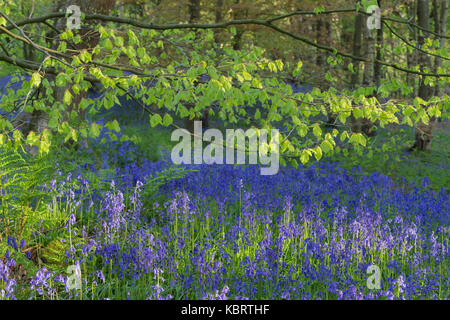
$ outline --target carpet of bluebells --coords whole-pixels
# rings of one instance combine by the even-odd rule
[[[130,143],[110,142],[109,155],[104,152],[105,166],[121,157],[122,166],[111,169],[112,179],[102,187],[92,188],[85,172],[97,172],[106,168],[80,167],[77,172],[59,173],[46,189],[52,200],[48,205],[48,215],[63,218],[66,237],[57,240],[64,252],[58,273],[58,263],[42,264],[37,273],[21,283],[15,279],[16,258],[27,245],[23,240],[10,237],[8,243],[10,248],[0,263],[1,297],[13,299],[25,293],[31,298],[62,299],[72,298],[95,299],[262,299],[379,299],[448,298],[449,282],[449,196],[445,190],[435,194],[427,185],[427,181],[408,192],[395,186],[390,178],[379,174],[363,175],[357,170],[348,172],[326,163],[297,168],[285,167],[275,176],[260,176],[258,166],[243,167],[199,165],[168,170],[172,167],[169,160],[126,162],[127,155],[134,146]],[[381,273],[381,289],[368,290],[366,269],[372,264],[379,266]],[[68,285],[70,278],[64,268],[69,265],[79,266],[81,271],[81,287],[73,289]],[[46,216],[42,218],[40,228],[45,228]],[[157,189],[149,188],[155,181],[159,181]],[[28,251],[24,255],[32,259]]]
[[[284,167],[275,176],[261,176],[258,166],[200,165],[181,167],[172,165],[167,154],[157,163],[139,157],[139,150],[132,142],[110,141],[104,131],[101,137],[107,140],[99,162],[86,163],[69,172],[63,164],[51,182],[41,188],[46,191],[46,213],[32,230],[31,242],[8,236],[6,253],[0,259],[0,299],[449,299],[449,190],[433,191],[426,178],[420,186],[398,187],[389,177],[379,174],[364,175],[358,168],[348,172],[327,161],[300,168]],[[380,289],[368,289],[369,265],[379,266],[381,273]],[[38,247],[41,234],[53,235],[41,248],[39,259],[31,248]],[[22,272],[24,260],[36,266],[35,272]],[[80,151],[88,158],[94,151],[85,146]],[[81,286],[74,286],[73,275],[81,277]],[[48,229],[60,220],[61,227],[57,231]]]

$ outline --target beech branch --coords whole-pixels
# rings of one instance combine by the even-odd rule
[[[331,10],[317,13],[313,11],[296,11],[288,14],[282,15],[268,19],[243,19],[207,24],[196,23],[174,24],[159,24],[147,23],[131,19],[100,14],[93,14],[85,15],[84,20],[96,20],[106,22],[111,22],[128,25],[143,29],[157,30],[161,31],[179,29],[210,29],[225,28],[238,25],[257,25],[264,26],[282,34],[324,51],[327,51],[340,56],[354,60],[369,63],[375,63],[407,73],[431,77],[450,77],[449,73],[427,73],[406,68],[393,63],[375,59],[373,60],[358,56],[338,50],[335,48],[323,45],[305,37],[300,36],[285,30],[271,23],[272,22],[296,15],[326,14],[342,12],[353,12],[357,9],[342,9],[340,10]],[[49,19],[65,17],[66,13],[53,13],[48,15],[24,20],[14,25],[10,25],[2,29],[3,33],[16,27],[32,23],[37,23],[44,22]],[[409,23],[409,22],[391,18],[381,18],[387,20],[402,23]]]

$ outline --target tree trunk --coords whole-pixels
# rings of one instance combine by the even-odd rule
[[[199,21],[200,19],[200,0],[189,0],[189,6],[188,4],[189,14],[189,23],[194,23]]]
[[[189,7],[188,5],[189,13],[189,23],[198,23],[200,19],[200,10],[201,12],[200,0],[189,0]],[[184,120],[184,126],[188,131],[193,132],[194,130],[194,120],[201,120],[204,128],[208,126],[209,108],[205,108],[201,118],[196,117],[192,120],[187,117]],[[185,105],[187,109],[192,109],[195,105],[192,103],[186,103]],[[196,83],[193,85],[197,85]]]
[[[353,55],[356,57],[360,57],[361,55],[362,27],[363,29],[363,16],[359,11],[356,15],[355,19],[353,39]],[[353,90],[359,83],[359,67],[360,63],[359,60],[354,59],[352,63],[353,63],[353,67],[354,71],[351,76],[351,83]]]
[[[413,69],[417,64],[417,51],[407,47],[407,63],[408,69]],[[406,81],[409,87],[413,88],[412,95],[413,97],[417,96],[416,75],[407,72],[406,77]],[[414,1],[409,10],[409,19],[407,19],[413,23],[416,23],[416,19],[417,5],[416,1]],[[410,42],[417,42],[417,35],[416,28],[409,28],[409,38]]]
[[[215,23],[219,23],[222,22],[223,18],[223,12],[222,14],[223,8],[223,0],[216,0],[215,15]],[[220,29],[214,29],[214,35],[215,43],[218,44],[220,43]]]
[[[420,151],[429,150],[431,146],[432,135],[434,119],[430,119],[429,124],[425,124],[420,121],[416,126],[415,133],[415,142],[411,149],[416,149]],[[418,0],[417,5],[417,11],[418,25],[426,30],[430,30],[429,11],[429,0]],[[418,96],[424,100],[427,101],[433,96],[433,88],[425,84],[423,75],[422,77],[421,75],[419,85],[419,91]],[[426,53],[418,52],[419,62],[422,71],[424,71],[424,66],[431,70],[431,59]],[[419,32],[418,43],[419,47],[423,46],[425,42],[425,38],[429,36],[428,32],[423,31]]]
[[[330,17],[317,16],[315,24],[315,28],[316,42],[319,43],[331,44],[332,38],[331,28],[331,24],[328,18]],[[327,70],[329,70],[329,66],[327,62],[328,53],[322,50],[317,48],[316,51],[316,58],[317,72],[326,73]],[[329,86],[329,81],[321,81],[320,86],[322,90],[328,90]],[[320,78],[324,78],[322,75]]]
[[[317,16],[315,25],[316,39],[316,43],[322,43],[331,44],[332,40],[331,23],[329,17]],[[330,70],[330,66],[327,62],[328,53],[321,50],[317,48],[316,53],[316,58],[317,72],[322,73],[319,78],[324,80],[319,80],[319,84],[320,88],[324,91],[328,90],[330,86],[330,82],[325,79],[324,74]],[[332,113],[328,106],[325,106],[327,113],[327,126],[334,126],[336,121],[337,116],[336,113]]]
[[[381,22],[380,29],[377,29],[377,35],[376,56],[376,60],[382,61],[382,51],[381,53],[383,46],[383,25]],[[374,82],[377,88],[379,88],[381,84],[382,72],[382,66],[379,62],[375,62],[374,69]],[[378,0],[378,6],[381,11],[381,0]]]
[[[316,25],[315,23],[316,29],[316,42],[319,43],[321,42],[322,38],[323,24],[324,24],[320,16],[319,16],[316,21]],[[323,65],[324,61],[324,57],[321,50],[317,48],[316,53],[316,63],[318,67],[324,66]]]
[[[363,41],[365,49],[365,53],[364,55],[367,59],[374,60],[375,54],[375,48],[374,44],[375,38],[372,31],[367,28],[367,27],[363,27]],[[363,80],[363,85],[368,86],[373,85],[374,64],[375,63],[371,62],[364,63]],[[367,25],[367,16],[364,23]]]
[[[115,4],[115,0],[67,0],[64,6],[64,1],[59,1],[57,7],[65,11],[68,5],[78,5],[83,13],[88,14],[97,13],[108,14]],[[25,130],[24,134],[26,135],[30,132],[33,131],[39,134],[48,127],[49,116],[45,112],[38,110],[34,110],[32,113],[29,125]],[[82,27],[78,32],[83,40],[83,41],[78,44],[73,44],[74,49],[88,49],[95,47],[99,40],[99,36],[96,34],[86,36],[87,34],[91,34],[91,28],[87,27]],[[84,111],[77,108],[82,99],[86,96],[86,92],[83,91],[76,95],[72,93],[73,97],[71,105],[67,106],[63,116],[63,119],[67,121],[70,119],[70,113],[75,110],[83,121],[85,116]],[[53,92],[55,101],[61,102],[65,92],[69,87],[61,87],[53,86]],[[60,19],[55,26],[61,30],[65,30],[66,19]],[[50,83],[55,81],[56,76],[52,74],[48,74],[48,79]],[[56,41],[52,46],[53,50],[58,47],[58,44]],[[95,24],[95,22],[91,22],[91,24]]]
[[[353,41],[353,55],[356,57],[360,57],[361,55],[362,41],[363,33],[372,32],[363,24],[366,20],[361,12],[356,14],[355,21]],[[369,120],[365,118],[360,118],[356,119],[352,114],[351,116],[351,128],[353,132],[363,132],[369,136],[373,136],[376,132],[374,129],[374,124]],[[360,67],[360,62],[355,59],[353,62],[353,67],[354,71],[351,77],[351,83],[352,89],[356,89],[360,83],[359,71]],[[364,74],[367,76],[365,70]],[[368,31],[363,31],[363,29],[366,30]],[[366,40],[367,36],[364,37]],[[365,43],[365,44],[367,48],[367,44]]]
[[[235,50],[239,50],[243,47],[242,46],[241,40],[244,33],[244,29],[240,26],[236,26],[236,34],[233,38],[233,49]],[[245,15],[244,16],[244,11],[241,7],[240,9],[239,6],[240,0],[234,0],[235,7],[234,5],[233,10],[233,20],[237,20],[242,19]]]
[[[438,34],[445,35],[447,30],[448,8],[448,0],[433,0],[434,14],[435,28],[435,32]],[[442,59],[438,57],[435,57],[434,67],[434,71],[438,73],[438,69],[442,66]],[[433,91],[435,96],[442,96],[442,89],[438,81]],[[442,49],[445,45],[445,37],[436,36],[436,39],[439,40],[440,46]]]

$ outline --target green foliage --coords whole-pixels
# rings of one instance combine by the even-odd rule
[[[360,166],[361,170],[364,174],[369,174],[373,172],[381,172],[393,178],[396,183],[404,185],[405,181],[409,183],[414,183],[418,186],[421,186],[423,177],[427,177],[431,182],[431,187],[438,192],[441,188],[450,189],[450,177],[448,167],[448,155],[450,151],[450,134],[447,128],[441,129],[437,129],[434,136],[430,152],[414,152],[410,153],[406,151],[413,144],[411,129],[398,128],[380,132],[375,140],[370,142],[367,150],[361,153],[353,152],[342,153],[333,155],[330,159],[339,163],[339,165],[347,169],[351,169],[355,166]]]
[[[64,227],[72,208],[42,188],[53,179],[64,179],[54,174],[62,165],[65,172],[72,172],[82,164],[92,164],[98,169],[96,173],[84,172],[90,186],[87,193],[104,189],[115,175],[115,167],[122,164],[120,154],[111,168],[102,168],[102,152],[108,151],[107,138],[103,138],[100,145],[91,144],[106,127],[110,141],[116,141],[119,133],[137,145],[139,151],[126,157],[139,164],[142,159],[158,160],[162,150],[171,148],[170,131],[185,119],[198,119],[207,111],[222,128],[237,127],[282,128],[281,164],[304,165],[325,159],[337,162],[349,169],[358,164],[365,175],[375,170],[390,175],[400,184],[405,179],[420,186],[423,176],[429,177],[434,189],[449,188],[448,162],[449,144],[448,130],[437,130],[431,152],[406,154],[403,150],[412,144],[412,131],[403,127],[432,121],[434,117],[449,118],[450,103],[447,95],[426,100],[418,97],[408,100],[414,88],[404,75],[385,69],[386,77],[378,88],[372,85],[351,90],[345,88],[347,75],[359,71],[352,63],[347,64],[336,50],[323,57],[329,65],[316,66],[316,48],[289,43],[281,37],[275,41],[273,35],[245,29],[244,50],[234,50],[230,42],[242,30],[235,27],[220,31],[224,40],[217,44],[213,30],[146,30],[121,24],[108,23],[91,27],[99,31],[100,41],[92,50],[72,51],[83,41],[78,32],[67,30],[60,33],[57,50],[66,55],[63,61],[36,51],[31,59],[39,63],[39,71],[27,71],[31,77],[16,91],[10,89],[0,100],[0,109],[6,113],[44,111],[49,117],[48,129],[24,135],[17,124],[2,113],[0,119],[0,256],[5,253],[4,238],[10,234],[18,239],[26,238],[28,246],[36,250],[37,259],[30,261],[18,253],[17,262],[34,272],[42,263],[53,270],[64,271],[66,250],[73,244],[79,251],[85,239],[73,237]],[[39,7],[31,1],[2,0],[0,10],[16,21],[26,18],[33,9],[35,16],[53,11],[53,0],[39,1]],[[190,171],[172,168],[150,178],[143,187],[143,198],[145,209],[151,208],[155,200],[167,196],[158,192],[162,184],[182,177]],[[120,104],[118,97],[125,95],[138,103],[132,107],[145,109],[148,119],[146,126],[129,125],[126,119],[109,118],[113,106]],[[318,75],[323,75],[328,85],[305,93],[294,93],[286,79],[304,82]],[[351,129],[354,119],[367,119],[384,129],[373,139]],[[413,51],[410,47],[396,46],[398,40],[389,37],[393,52],[387,47],[382,48],[382,58],[397,61],[398,57]],[[108,283],[124,291],[116,294],[125,297],[129,291],[141,296],[150,283],[146,278],[132,288],[127,288],[118,278]],[[26,25],[26,31],[36,44],[46,47],[46,25]],[[4,32],[0,37],[12,57],[25,58],[23,42],[9,39]],[[435,39],[426,38],[422,50],[447,57],[450,52]],[[187,250],[181,252],[173,240],[168,247],[180,255],[180,268],[189,263],[189,251],[194,249],[194,241],[187,243]],[[208,225],[194,216],[192,238],[209,233]],[[1,62],[0,76],[24,73],[18,66]],[[244,257],[255,255],[255,248],[247,248],[245,253],[227,252],[238,265]],[[94,210],[77,212],[77,221],[88,222],[95,217]],[[326,8],[312,1],[306,1],[319,20]],[[450,80],[427,77],[423,81],[433,87],[439,83],[443,89]],[[94,84],[101,93],[99,100],[88,99],[85,94]],[[254,243],[262,242],[264,230],[255,225]],[[303,262],[297,251],[288,256],[289,261]],[[364,10],[377,1],[365,0],[357,8]],[[402,97],[382,104],[372,94],[385,98]],[[294,29],[297,25],[278,20],[277,25]],[[97,297],[107,296],[106,287],[98,286]],[[447,60],[435,72],[443,73],[449,69]],[[175,299],[184,296],[183,287],[174,293]],[[66,188],[79,189],[84,187],[68,182]],[[344,28],[335,34],[341,38],[349,31]],[[211,203],[211,215],[217,215],[216,204]],[[86,147],[79,150],[70,142],[77,142]],[[324,121],[331,118],[337,119],[332,126]],[[272,11],[270,5],[265,3],[264,12]],[[99,260],[88,265],[91,272]],[[9,24],[0,16],[0,26]],[[401,14],[407,5],[402,5],[398,9]],[[56,70],[55,79],[48,76]],[[146,212],[154,219],[153,213],[150,209]]]
[[[145,208],[152,208],[156,199],[161,200],[166,199],[168,195],[159,193],[159,188],[165,184],[173,180],[179,179],[185,177],[189,172],[193,172],[196,170],[189,170],[182,168],[170,167],[170,168],[163,170],[153,177],[149,177],[146,183],[144,184],[142,194],[143,204]],[[148,212],[151,213],[151,211]]]
[[[46,192],[42,190],[42,186],[48,183],[54,169],[48,162],[41,158],[33,158],[18,151],[6,148],[0,148],[0,194],[2,194],[0,205],[0,212],[3,212],[0,221],[0,236],[12,235],[19,238],[30,232],[29,226],[35,224],[40,218],[40,216],[46,209],[42,201],[48,196]]]
[[[123,133],[130,137],[131,141],[137,145],[141,156],[141,158],[149,159],[153,161],[161,160],[161,152],[164,150],[171,150],[174,143],[170,141],[170,133],[166,130],[159,127],[157,128],[150,128],[144,125],[127,125],[123,127]],[[142,159],[136,158],[137,164]]]
[[[64,141],[98,137],[103,126],[117,133],[121,131],[116,118],[102,125],[95,121],[90,123],[80,117],[80,113],[87,111],[94,119],[101,107],[110,109],[125,92],[146,106],[151,127],[163,126],[175,128],[173,117],[194,119],[201,117],[206,108],[217,107],[209,111],[222,121],[224,126],[243,125],[269,129],[285,127],[290,135],[281,134],[280,141],[286,141],[282,156],[299,160],[303,163],[309,160],[311,150],[315,150],[314,157],[318,159],[322,158],[321,152],[327,154],[334,151],[334,140],[325,134],[320,117],[337,116],[339,126],[335,129],[339,132],[349,132],[349,117],[365,118],[383,127],[389,124],[398,123],[398,119],[411,126],[420,121],[427,123],[430,117],[441,115],[446,118],[445,108],[448,103],[448,97],[427,102],[416,98],[413,105],[407,103],[382,105],[374,98],[366,98],[374,88],[360,88],[354,91],[344,90],[338,94],[333,88],[324,92],[316,88],[308,93],[293,93],[291,87],[278,75],[286,71],[298,76],[303,66],[302,60],[293,68],[279,59],[270,59],[264,49],[257,46],[249,47],[244,55],[228,46],[223,46],[221,57],[217,57],[217,44],[208,40],[211,35],[211,30],[199,30],[195,35],[195,41],[190,33],[183,33],[176,30],[138,32],[129,27],[126,34],[118,35],[113,24],[97,27],[102,39],[92,53],[82,50],[73,56],[72,65],[68,66],[55,60],[48,62],[59,71],[54,82],[42,77],[40,73],[34,72],[29,82],[16,92],[11,91],[0,107],[11,112],[11,102],[28,96],[35,87],[50,93],[56,85],[64,89],[61,101],[55,102],[52,94],[44,94],[38,102],[27,106],[27,111],[42,109],[49,114],[49,130],[39,133],[31,132],[27,137],[13,136],[16,145],[23,141],[29,145],[39,147],[40,152],[49,152],[49,143],[58,141],[50,137],[56,131],[64,136]],[[73,110],[73,100],[92,86],[92,79],[103,85],[103,96],[96,101],[84,97]],[[350,134],[347,140],[341,133],[341,141],[359,147],[367,147],[367,138],[359,133]],[[385,81],[378,91],[387,96],[399,88],[399,80]],[[0,134],[13,126],[7,118],[0,116]],[[121,58],[129,63],[129,67],[111,68],[107,66],[117,63],[121,53],[126,56]],[[75,40],[77,33],[69,30],[60,35],[67,41]],[[329,64],[341,64],[342,57],[329,55]],[[185,38],[191,50],[184,51],[177,43]],[[168,62],[166,54],[170,52],[172,56]],[[153,81],[155,86],[149,86],[147,81]],[[11,140],[4,134],[1,140]],[[210,79],[204,80],[206,74]],[[66,116],[70,109],[70,117]],[[305,155],[304,149],[309,150]]]

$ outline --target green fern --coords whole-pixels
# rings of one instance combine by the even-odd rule
[[[8,234],[18,237],[22,237],[24,232],[29,224],[37,221],[42,199],[48,195],[41,188],[51,180],[53,168],[44,158],[36,158],[31,156],[9,148],[4,148],[0,150],[0,193],[1,197],[0,204],[0,239]]]

